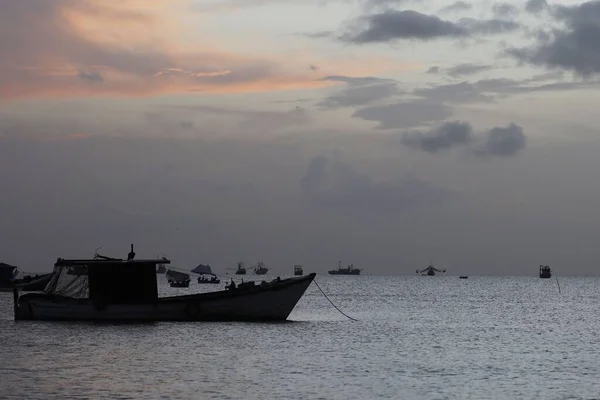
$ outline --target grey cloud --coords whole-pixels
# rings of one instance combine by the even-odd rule
[[[521,126],[512,123],[505,127],[496,127],[489,130],[485,135],[478,147],[474,149],[474,153],[482,157],[510,157],[515,155],[525,147],[527,142],[526,137]]]
[[[331,81],[342,82],[346,83],[350,87],[324,99],[316,105],[326,109],[330,109],[343,107],[364,105],[377,100],[388,98],[400,93],[397,82],[393,80],[370,77],[329,76],[321,79]]]
[[[409,39],[428,40],[445,37],[460,37],[468,35],[468,30],[455,24],[452,22],[443,20],[434,15],[427,15],[411,10],[398,11],[394,10],[387,10],[387,11],[365,17],[358,21],[358,25],[363,25],[357,29],[357,31],[344,34],[340,40],[355,43],[387,42],[399,39]]]
[[[319,80],[323,81],[327,81],[340,82],[346,83],[351,86],[371,85],[372,84],[396,82],[393,80],[374,77],[353,77],[338,75],[333,75],[331,76],[327,76]]]
[[[500,18],[509,17],[515,17],[519,13],[519,9],[515,5],[508,3],[495,3],[492,8],[492,11],[495,17]]]
[[[438,102],[463,103],[476,102],[490,102],[494,98],[482,92],[485,92],[477,85],[467,82],[462,82],[454,84],[449,84],[441,85],[429,88],[414,89],[413,93],[418,96],[423,97],[431,101]]]
[[[526,11],[532,13],[538,13],[548,8],[548,4],[546,0],[528,0],[525,7]]]
[[[433,153],[469,143],[472,139],[472,134],[473,130],[470,124],[463,122],[454,121],[456,122],[448,122],[428,132],[424,132],[416,131],[405,133],[402,138],[402,142],[405,146],[418,149],[426,152]]]
[[[447,74],[453,77],[457,77],[465,75],[469,75],[488,70],[492,69],[491,65],[486,65],[470,64],[466,63],[464,64],[460,64],[450,68],[447,70]]]
[[[481,20],[470,18],[463,18],[459,20],[457,25],[465,29],[474,34],[480,34],[491,35],[511,32],[521,28],[521,24],[513,21],[497,19]]]
[[[472,9],[472,4],[464,2],[465,1],[456,1],[456,2],[445,7],[440,10],[440,12],[459,12],[466,11]]]
[[[456,23],[451,21],[443,20],[436,16],[423,14],[412,10],[387,10],[383,12],[363,17],[355,21],[349,30],[338,38],[342,41],[359,44],[382,42],[389,42],[397,40],[421,40],[425,41],[442,38],[458,38],[465,37],[475,34],[481,34],[488,35],[506,33],[519,29],[521,25],[517,22],[499,19],[481,20],[470,18],[463,18]]]
[[[413,101],[403,102],[389,105],[368,107],[356,111],[352,116],[366,120],[379,122],[378,129],[392,129],[409,128],[426,125],[432,122],[439,121],[449,118],[453,112],[451,108],[439,102],[434,102],[426,100],[417,100]]]
[[[441,199],[447,194],[445,190],[433,187],[429,184],[416,179],[399,179],[387,181],[378,181],[366,174],[359,172],[350,164],[323,156],[317,156],[310,161],[301,182],[301,186],[305,191],[311,201],[324,207],[339,208],[359,209],[377,212],[386,211],[399,211],[408,210]]]
[[[89,83],[100,83],[104,82],[104,79],[100,73],[93,71],[94,72],[79,71],[78,77],[82,80]]]
[[[582,76],[587,77],[600,73],[600,40],[600,1],[591,1],[574,6],[558,6],[553,9],[553,15],[564,23],[564,29],[556,29],[546,38],[541,37],[536,45],[528,47],[507,49],[507,54],[522,62],[535,65],[572,71]]]
[[[482,158],[497,157],[512,157],[526,147],[526,137],[521,126],[512,123],[505,127],[495,127],[488,130],[481,135],[475,137],[471,124],[464,122],[449,122],[427,132],[416,131],[404,133],[401,139],[403,145],[432,154],[455,147],[468,146],[469,152]]]
[[[426,73],[431,74],[437,74],[439,72],[440,68],[439,66],[431,66],[426,72]]]

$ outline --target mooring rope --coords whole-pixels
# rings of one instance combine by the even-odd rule
[[[343,315],[349,319],[353,321],[358,321],[357,319],[353,318],[346,314],[335,305],[329,298],[321,288],[317,282],[315,278],[313,281],[315,283],[317,287],[324,296],[331,304],[331,305]]]
[[[556,280],[558,287],[559,294],[561,294],[561,290],[559,282],[557,277],[556,276]]]

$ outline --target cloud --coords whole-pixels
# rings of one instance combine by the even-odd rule
[[[333,208],[361,209],[378,212],[387,211],[401,211],[410,210],[444,198],[448,194],[445,190],[433,187],[429,184],[414,178],[400,179],[385,181],[378,181],[366,174],[358,171],[350,164],[323,156],[315,156],[309,163],[300,184],[311,201],[321,206]]]
[[[419,40],[426,41],[444,38],[458,38],[481,34],[488,35],[505,33],[513,31],[522,27],[518,22],[498,19],[482,20],[470,18],[462,18],[457,23],[441,19],[434,15],[427,15],[411,10],[385,10],[385,11],[360,18],[353,22],[347,32],[338,37],[342,41],[357,44],[388,42],[399,40]]]
[[[302,67],[299,60],[285,59],[272,56],[256,56],[227,52],[213,37],[191,43],[187,39],[186,29],[180,20],[187,3],[181,0],[158,0],[150,2],[136,0],[120,1],[63,0],[0,1],[0,36],[6,40],[0,40],[0,96],[6,98],[28,96],[58,95],[69,96],[118,94],[131,96],[166,93],[185,93],[191,91],[216,92],[243,92],[322,87],[326,84],[315,79],[315,72]],[[102,85],[81,85],[82,80],[88,83],[102,83]]]
[[[415,131],[406,133],[402,136],[402,142],[405,146],[418,149],[430,153],[435,153],[457,146],[469,143],[472,139],[472,135],[473,129],[469,123],[455,121],[457,122],[448,122],[428,132]]]
[[[378,129],[392,129],[409,128],[426,125],[432,122],[439,121],[449,118],[452,114],[451,108],[439,102],[434,102],[426,100],[415,100],[411,101],[401,102],[389,105],[367,107],[354,112],[353,117],[360,118],[366,120],[379,122]]]
[[[471,9],[472,9],[472,4],[464,2],[465,1],[457,1],[445,7],[444,7],[439,11],[445,13],[456,12],[460,12],[467,11]]]
[[[539,13],[549,7],[547,1],[545,0],[528,0],[525,7],[526,11],[534,14]]]
[[[488,65],[484,65],[472,64],[464,63],[466,64],[460,64],[450,68],[447,70],[447,74],[452,77],[457,77],[465,75],[470,75],[485,71],[492,69],[492,66]]]
[[[438,66],[433,66],[428,69],[427,69],[426,73],[431,74],[436,74],[440,71],[440,67]]]
[[[400,93],[397,83],[395,80],[370,77],[329,76],[321,79],[327,81],[342,82],[351,87],[342,90],[331,96],[327,97],[317,104],[320,107],[326,109],[332,109],[344,107],[365,105],[372,102],[383,99],[388,98]]]
[[[510,18],[515,17],[519,13],[519,9],[515,5],[508,3],[495,3],[492,7],[492,12],[496,18]]]
[[[517,22],[513,21],[498,19],[480,20],[472,18],[463,18],[458,21],[457,26],[459,26],[466,30],[472,34],[476,34],[491,35],[507,33],[517,30],[521,28],[521,24]]]
[[[526,137],[521,126],[512,123],[505,127],[494,127],[476,137],[473,133],[473,128],[468,122],[448,122],[427,132],[413,131],[404,133],[401,138],[402,145],[432,154],[455,147],[468,146],[469,152],[482,158],[499,157],[512,157],[526,147]]]
[[[399,11],[393,10],[388,10],[381,13],[371,15],[363,18],[356,22],[358,27],[354,32],[349,32],[341,36],[341,40],[359,44],[377,42],[387,42],[400,39],[407,39],[428,40],[446,37],[462,37],[468,35],[468,30],[457,25],[452,22],[443,20],[435,16],[422,14],[418,12],[410,10]]]
[[[600,73],[600,43],[597,39],[600,35],[600,1],[590,1],[574,6],[557,6],[552,9],[553,15],[564,24],[564,28],[551,31],[549,35],[543,35],[538,38],[538,43],[532,46],[520,48],[509,48],[506,53],[524,63],[572,71],[581,76],[588,77]]]
[[[525,148],[527,141],[521,126],[512,123],[505,127],[496,127],[489,130],[485,135],[478,146],[474,149],[474,153],[482,157],[510,157],[515,155]]]
[[[95,71],[90,72],[80,71],[79,72],[78,76],[81,80],[85,81],[89,83],[100,83],[104,82],[104,79],[101,74]]]

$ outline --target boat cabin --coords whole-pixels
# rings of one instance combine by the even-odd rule
[[[54,279],[50,282],[46,290],[61,295],[60,279],[63,274],[73,275],[73,271],[80,271],[81,275],[74,278],[87,278],[88,298],[96,305],[117,304],[129,304],[152,303],[158,299],[156,268],[157,264],[169,264],[170,260],[128,260],[112,259],[74,260],[58,259],[55,265],[56,274]]]

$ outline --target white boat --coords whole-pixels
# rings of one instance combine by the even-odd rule
[[[275,280],[258,284],[251,282],[235,285],[224,291],[159,298],[157,289],[156,266],[158,262],[168,264],[170,260],[131,260],[109,259],[74,260],[58,259],[55,265],[57,271],[43,293],[20,294],[19,290],[14,288],[14,314],[16,320],[42,320],[143,321],[281,321],[286,319],[315,277],[314,273],[304,277]],[[67,274],[68,267],[85,266],[88,274],[74,275]]]

